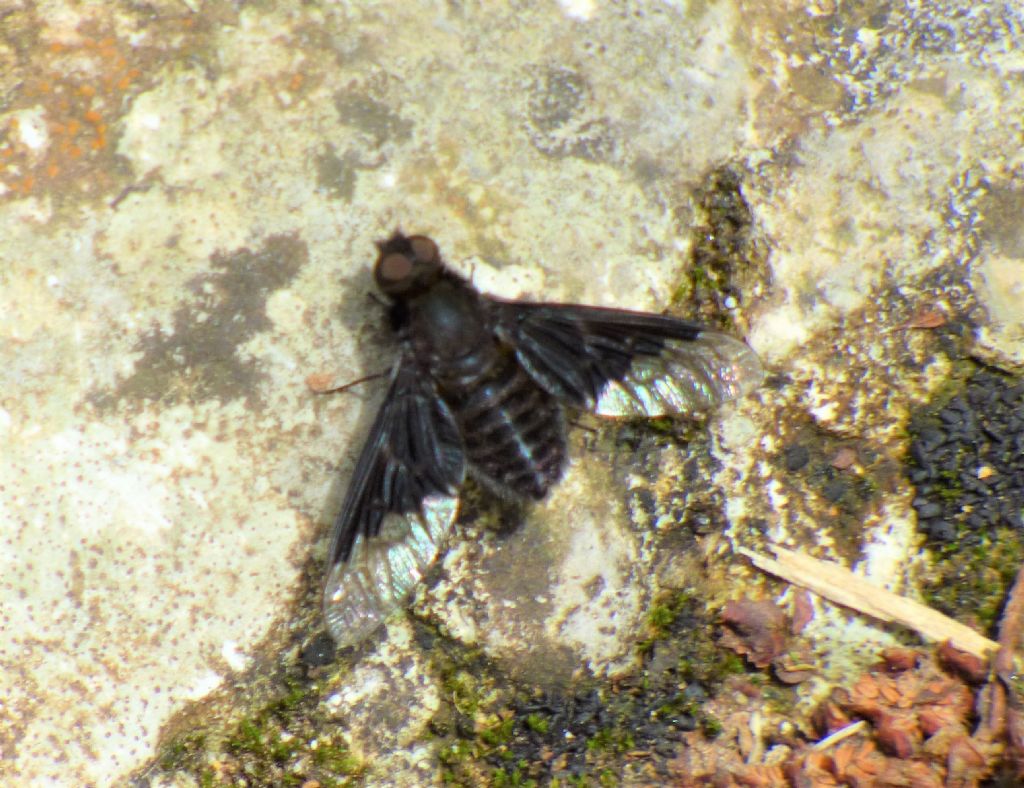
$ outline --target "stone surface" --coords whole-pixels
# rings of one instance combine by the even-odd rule
[[[0,7],[0,706],[0,774],[6,782],[78,785],[121,783],[156,757],[162,732],[178,734],[210,707],[234,709],[230,686],[256,683],[292,640],[317,631],[315,589],[321,543],[379,394],[314,397],[303,381],[314,372],[343,381],[386,368],[391,347],[369,290],[373,242],[396,227],[433,234],[450,261],[488,292],[657,310],[669,307],[732,319],[777,377],[768,387],[715,417],[688,450],[641,436],[638,451],[574,436],[575,468],[560,489],[509,536],[465,524],[414,611],[452,643],[481,654],[524,686],[565,687],[582,676],[620,679],[635,670],[652,599],[697,577],[710,607],[760,582],[729,549],[772,537],[854,565],[883,584],[908,591],[926,563],[902,461],[909,412],[947,382],[959,360],[942,343],[959,326],[966,352],[1018,374],[1024,366],[1022,230],[1022,13],[1011,4],[926,2],[899,8],[883,3],[659,3],[632,9],[583,1],[513,7],[391,3],[275,6],[188,2],[78,4],[56,0]],[[448,670],[400,616],[335,678],[320,705],[371,783],[440,780],[446,707],[455,702]],[[810,630],[822,653],[821,684],[894,636],[821,605]],[[714,259],[737,226],[715,207],[713,187],[734,179],[749,214],[731,258]],[[858,461],[843,472],[822,471],[837,447],[856,448]],[[809,463],[790,473],[781,457],[794,445],[808,446]],[[930,313],[947,322],[936,332],[915,326]],[[720,292],[705,283],[718,276],[742,285]],[[706,506],[711,530],[688,535]],[[496,722],[473,704],[476,728]],[[158,778],[188,784],[191,771]]]

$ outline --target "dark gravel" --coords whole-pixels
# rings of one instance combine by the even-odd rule
[[[336,647],[332,637],[324,631],[318,635],[301,650],[300,657],[303,663],[310,668],[320,667],[330,664],[334,661],[336,653]]]
[[[918,414],[912,421],[909,471],[907,476],[917,489],[913,504],[921,527],[934,541],[945,542],[963,535],[987,533],[1001,527],[1021,528],[1024,509],[1024,382],[983,370],[972,377],[961,394],[955,396],[936,412]]]
[[[786,470],[791,473],[799,471],[807,465],[810,459],[810,452],[804,445],[795,445],[786,449],[784,459]]]

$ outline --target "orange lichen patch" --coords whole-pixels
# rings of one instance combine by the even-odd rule
[[[307,386],[313,391],[320,393],[329,391],[333,387],[335,382],[333,377],[326,373],[315,373],[307,376],[306,381]]]
[[[0,195],[20,196],[41,190],[61,195],[74,194],[74,186],[81,192],[101,193],[115,186],[112,173],[115,123],[129,105],[132,91],[140,89],[143,74],[158,66],[163,58],[157,50],[133,46],[124,38],[108,34],[78,30],[79,37],[46,43],[45,47],[27,50],[33,62],[25,64],[27,72],[39,76],[28,81],[9,106],[15,111],[29,109],[40,114],[49,136],[42,143],[22,137],[15,117],[8,121],[6,129],[0,124]],[[172,19],[164,24],[180,24]]]
[[[116,88],[121,91],[126,91],[131,84],[141,75],[141,70],[132,68],[128,70],[116,83]]]

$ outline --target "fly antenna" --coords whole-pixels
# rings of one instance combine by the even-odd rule
[[[339,386],[331,386],[332,379],[328,376],[315,374],[307,377],[306,382],[308,387],[316,394],[330,394],[339,393],[352,388],[357,385],[384,377],[388,373],[384,372],[377,372],[346,383]]]

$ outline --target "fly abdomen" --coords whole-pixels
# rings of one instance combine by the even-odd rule
[[[559,479],[564,468],[566,447],[564,421],[560,406],[550,394],[538,386],[522,369],[511,354],[501,353],[474,385],[467,387],[448,400],[463,435],[465,450],[472,472],[486,484],[505,494],[534,499],[542,498],[549,487]]]

